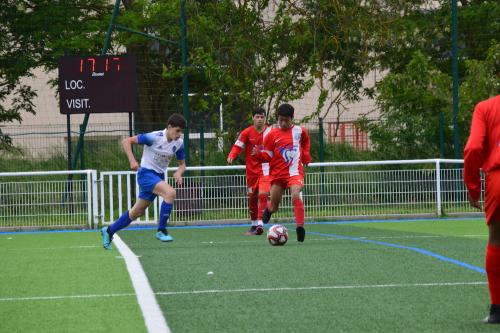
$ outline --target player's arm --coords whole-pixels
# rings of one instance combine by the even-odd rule
[[[484,144],[486,137],[486,123],[484,116],[483,109],[479,106],[477,106],[473,114],[471,126],[471,132],[464,150],[464,182],[468,191],[469,200],[472,206],[477,208],[481,208],[479,202],[481,190],[480,169],[484,161]]]
[[[135,157],[132,150],[132,145],[134,144],[138,144],[138,136],[134,136],[132,137],[128,137],[122,140],[122,146],[126,154],[129,161],[130,167],[130,169],[136,171],[138,170],[140,166]]]
[[[228,164],[232,164],[232,163],[237,156],[241,153],[243,149],[245,149],[248,139],[248,132],[246,129],[241,132],[231,150],[228,156],[227,161]]]
[[[178,163],[178,168],[174,174],[173,175],[174,178],[177,184],[182,184],[182,176],[186,169],[186,165],[185,160],[179,160]]]
[[[253,156],[259,161],[265,163],[270,162],[272,158],[274,155],[274,151],[275,145],[273,132],[271,132],[266,136],[265,136],[263,144],[264,148],[261,150],[256,149],[255,146],[252,152],[252,156]]]
[[[184,146],[182,146],[176,153],[176,157],[178,161],[178,168],[174,174],[173,175],[174,178],[177,184],[182,184],[182,176],[186,169],[185,157]]]
[[[312,158],[310,154],[310,144],[311,146],[309,134],[303,126],[302,130],[303,129],[301,137],[301,147],[302,159],[302,163],[306,165],[312,162]]]

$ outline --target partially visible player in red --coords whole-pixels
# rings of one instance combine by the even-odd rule
[[[464,181],[468,191],[468,197],[471,205],[481,210],[480,199],[481,191],[480,168],[485,174],[485,209],[486,221],[489,231],[489,236],[486,248],[485,266],[488,280],[488,284],[491,303],[489,316],[485,317],[484,322],[494,324],[500,324],[500,95],[480,102],[476,105],[473,115],[470,134],[464,152]]]
[[[234,145],[227,159],[227,163],[231,164],[237,156],[245,149],[247,191],[249,203],[249,209],[251,220],[251,227],[246,233],[246,235],[259,235],[263,234],[263,229],[262,214],[267,204],[270,189],[269,174],[269,164],[260,162],[252,154],[252,150],[257,149],[262,149],[263,141],[264,136],[270,131],[270,127],[267,127],[265,123],[265,110],[262,108],[258,108],[253,111],[253,124],[242,131]]]
[[[278,107],[277,114],[279,128],[273,128],[264,140],[264,149],[259,151],[254,151],[254,153],[261,161],[270,161],[270,173],[271,183],[270,200],[263,214],[263,220],[264,224],[268,223],[272,214],[277,211],[284,191],[289,187],[293,206],[296,224],[297,240],[302,243],[305,239],[304,218],[304,207],[301,195],[301,191],[304,185],[304,171],[303,166],[311,162],[310,149],[310,139],[305,127],[293,125],[294,109],[290,104],[283,104]]]

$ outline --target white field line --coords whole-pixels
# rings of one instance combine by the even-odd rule
[[[146,275],[137,257],[116,233],[114,236],[114,243],[123,258],[124,258],[137,298],[140,307],[149,333],[169,333],[171,332],[160,308],[156,300],[155,295],[150,285]]]
[[[484,285],[488,283],[484,281],[477,281],[473,282],[453,282],[431,283],[398,284],[363,285],[347,285],[325,286],[295,287],[265,288],[235,289],[221,289],[192,291],[166,292],[157,292],[156,295],[174,295],[197,294],[233,293],[262,292],[290,291],[305,290],[317,290],[340,289],[358,289],[391,288],[418,287],[432,287],[455,286],[469,286]]]
[[[240,289],[221,289],[203,290],[181,291],[174,291],[158,292],[154,294],[160,296],[183,295],[210,294],[223,293],[273,292],[279,291],[316,290],[354,289],[400,288],[429,287],[477,286],[487,285],[487,281],[472,281],[470,282],[444,282],[430,283],[384,284],[362,285],[343,285],[321,286],[297,287],[260,288]],[[0,298],[0,302],[5,301],[27,301],[50,300],[66,299],[91,298],[99,298],[116,297],[133,296],[136,294],[128,293],[123,293],[119,294],[72,295],[64,296],[50,296],[28,297],[20,297]]]
[[[79,249],[83,249],[98,248],[102,248],[102,245],[83,245],[79,246],[75,246],[55,247],[50,247],[30,248],[32,247],[26,248],[9,248],[5,250],[12,251],[30,251],[37,250],[35,251],[42,250],[58,250]]]
[[[52,300],[75,299],[100,298],[117,297],[128,297],[135,296],[135,293],[116,293],[114,294],[99,294],[77,295],[73,295],[51,296],[45,296],[23,297],[18,297],[0,298],[0,302],[15,301],[39,301]]]

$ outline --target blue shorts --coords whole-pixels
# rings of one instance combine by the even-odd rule
[[[139,168],[137,175],[137,181],[139,185],[140,192],[139,194],[139,198],[149,201],[154,201],[157,195],[153,193],[154,188],[159,182],[164,181],[165,177],[164,173],[158,173],[152,170],[143,168]]]

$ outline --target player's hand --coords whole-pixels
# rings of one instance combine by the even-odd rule
[[[233,160],[233,158],[229,157],[227,159],[227,163],[230,164],[232,164]]]
[[[137,171],[138,170],[140,166],[138,162],[137,164],[137,161],[134,161],[130,163],[130,169],[134,171]]]
[[[176,184],[181,185],[182,185],[183,179],[182,180],[182,175],[176,172],[173,175],[174,178],[176,182]]]
[[[473,199],[469,196],[468,195],[468,199],[471,206],[480,210],[482,210],[482,208],[479,200],[475,200]]]

